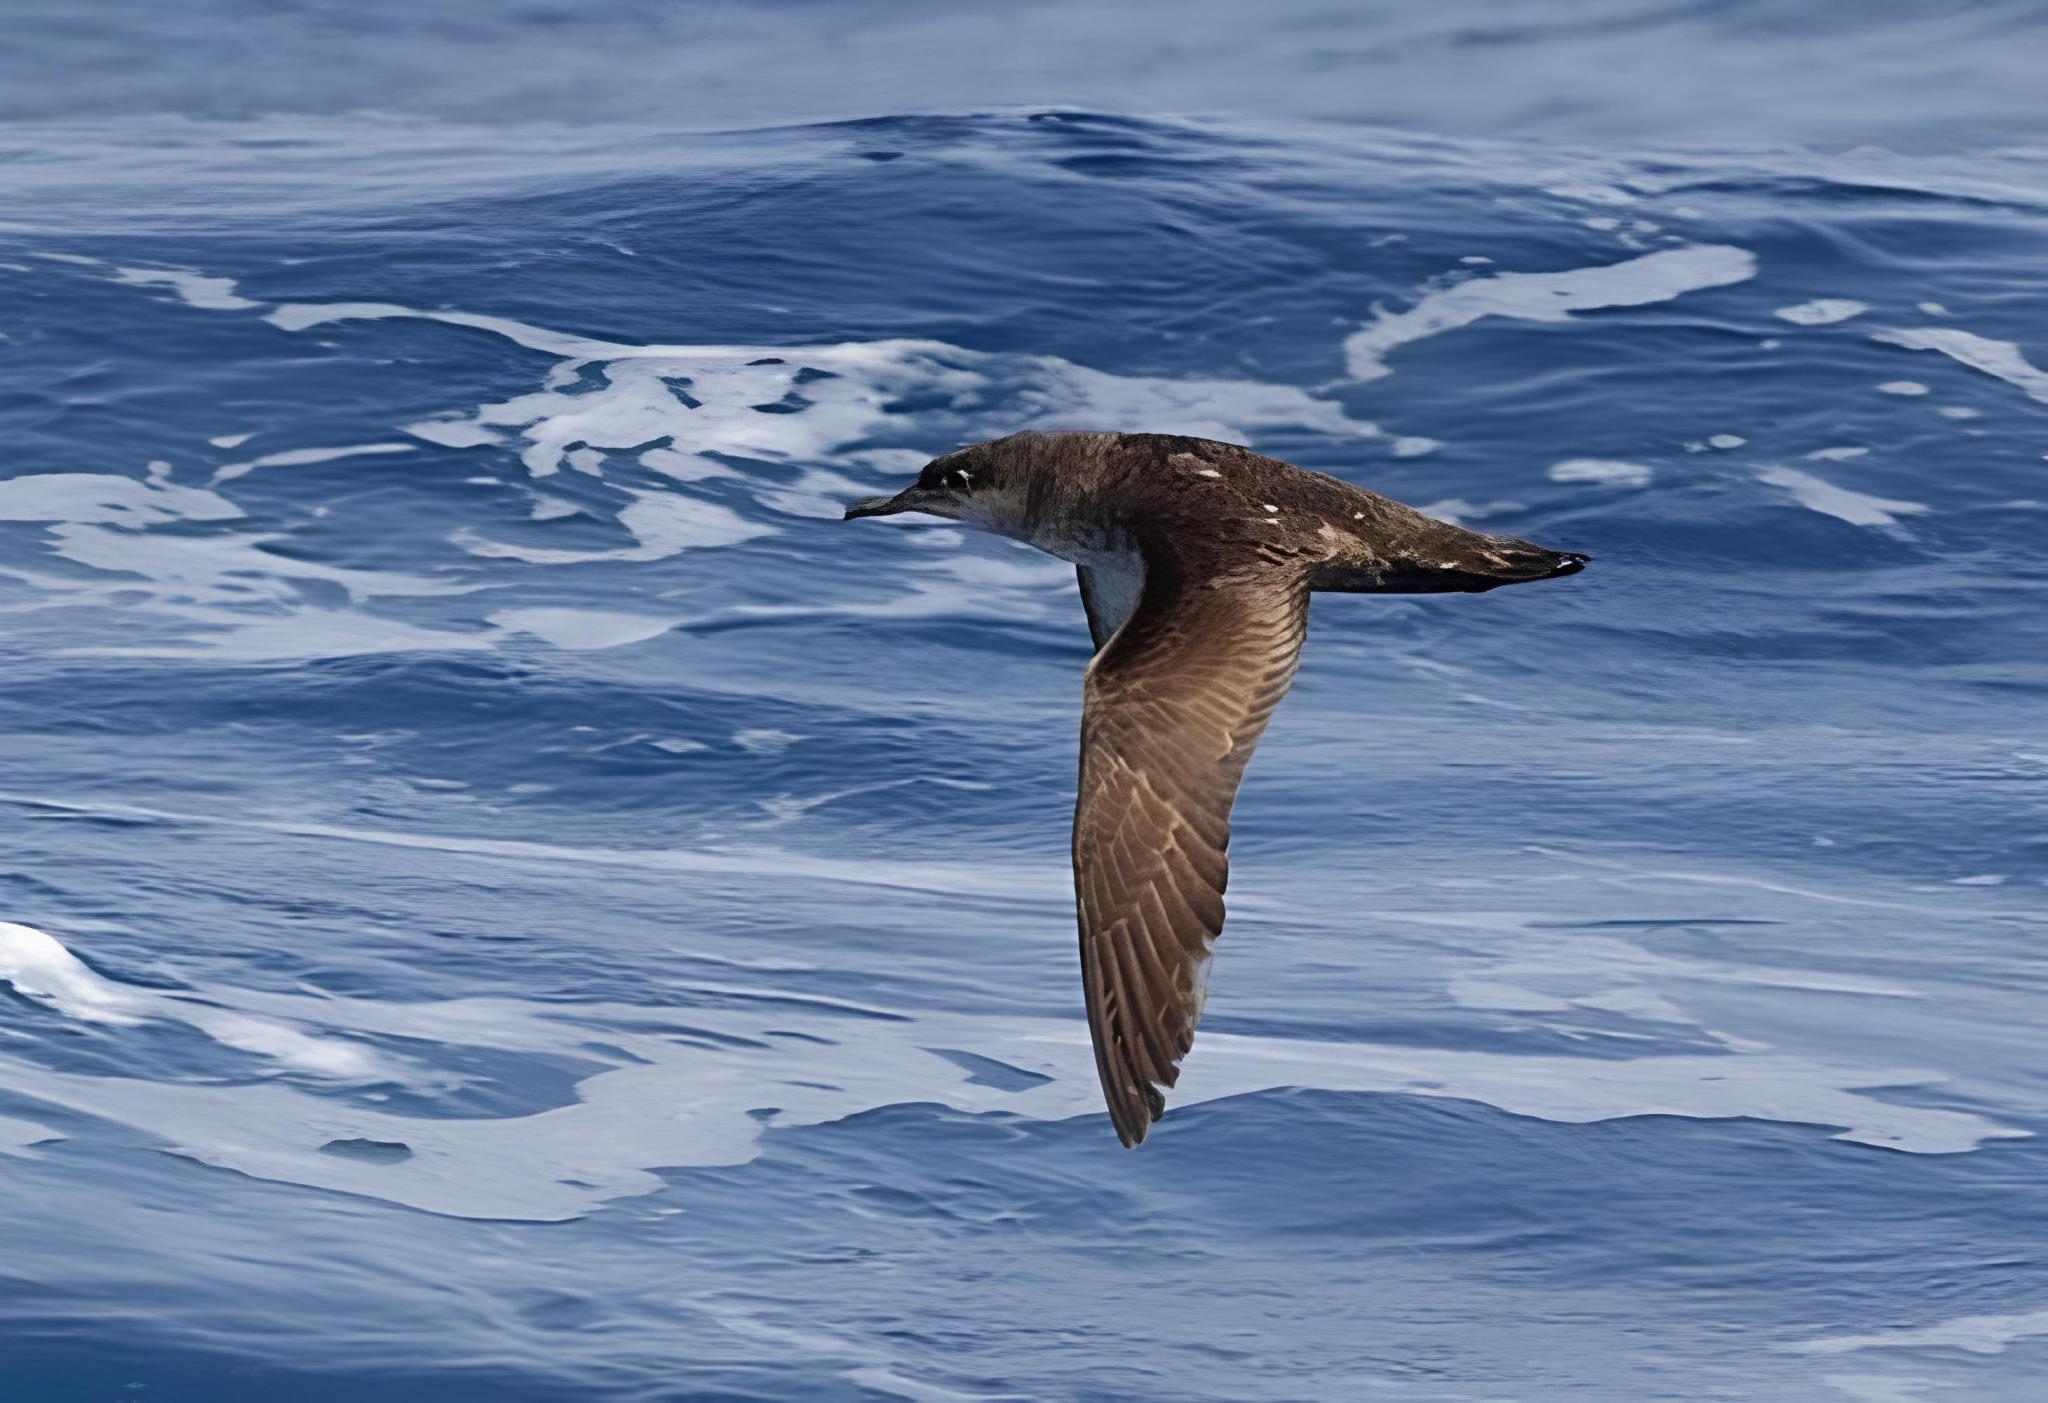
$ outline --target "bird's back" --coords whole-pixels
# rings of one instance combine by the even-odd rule
[[[1474,592],[1578,571],[1586,557],[1548,550],[1525,541],[1467,530],[1331,476],[1302,469],[1240,446],[1183,435],[1141,434],[1047,434],[1049,457],[1068,493],[1088,496],[1151,554],[1170,553],[1194,573],[1234,574],[1247,570],[1298,570],[1309,588],[1347,592]]]

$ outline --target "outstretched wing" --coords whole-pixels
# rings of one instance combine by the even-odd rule
[[[1174,1085],[1202,1006],[1212,945],[1223,924],[1230,812],[1245,766],[1276,704],[1291,683],[1305,633],[1308,596],[1304,583],[1276,577],[1192,581],[1154,561],[1132,616],[1089,667],[1086,681],[1073,857],[1086,1004],[1100,1078],[1113,1122],[1125,1147],[1139,1144],[1165,1105],[1157,1087]]]

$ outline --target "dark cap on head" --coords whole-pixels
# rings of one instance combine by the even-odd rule
[[[984,445],[971,446],[929,461],[922,470],[916,482],[893,496],[873,497],[856,502],[847,508],[844,519],[917,512],[950,517],[960,502],[975,486],[975,455]]]

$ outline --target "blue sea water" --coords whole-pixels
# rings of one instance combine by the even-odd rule
[[[798,1400],[2034,1401],[2048,1396],[2048,919],[2048,174],[2039,5],[1481,4],[967,8],[897,3],[564,7],[16,4],[0,90],[0,1397],[13,1400]],[[957,444],[1033,425],[1179,431],[1237,440],[1476,526],[1595,556],[1581,577],[1476,597],[1321,597],[1302,674],[1256,757],[1238,808],[1231,909],[1201,1037],[1153,1139],[1126,1154],[1101,1113],[1080,1006],[1066,856],[1085,627],[1067,566],[927,518],[842,524],[839,510]]]

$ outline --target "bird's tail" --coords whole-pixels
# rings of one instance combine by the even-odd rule
[[[1583,570],[1590,557],[1580,553],[1551,550],[1523,540],[1474,532],[1446,523],[1437,523],[1443,529],[1403,542],[1398,557],[1328,568],[1310,579],[1311,588],[1347,592],[1402,593],[1482,592],[1503,586],[1571,575]]]

